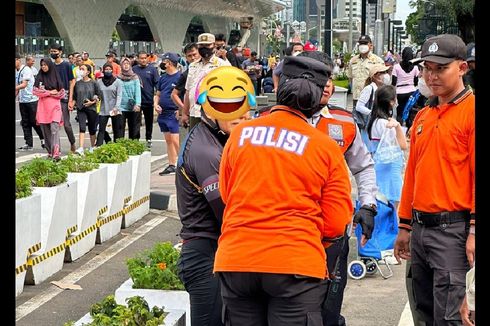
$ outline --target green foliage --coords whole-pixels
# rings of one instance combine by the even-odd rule
[[[133,288],[148,289],[177,290],[184,290],[184,286],[178,277],[177,263],[180,253],[174,248],[170,242],[157,243],[152,250],[148,250],[134,258],[131,258],[126,261],[129,274],[133,281]]]
[[[127,151],[125,147],[118,143],[109,143],[97,148],[93,152],[91,156],[89,152],[84,155],[88,156],[88,160],[92,160],[98,163],[113,163],[118,164],[124,162],[128,160],[128,156]]]
[[[16,199],[27,197],[31,195],[32,193],[32,185],[30,175],[25,171],[20,171],[16,173]]]
[[[117,140],[117,144],[119,144],[123,146],[126,150],[128,155],[132,156],[133,155],[141,155],[145,150],[149,150],[144,143],[139,141],[140,140],[133,140],[125,138],[120,138]]]
[[[137,296],[131,297],[126,299],[127,306],[117,304],[113,295],[109,295],[100,302],[93,304],[90,310],[90,314],[93,320],[90,324],[84,324],[84,326],[119,326],[123,325],[134,326],[152,326],[162,325],[165,317],[168,313],[164,312],[161,308],[155,306],[150,310],[148,303],[144,299],[143,297]],[[74,325],[73,321],[64,324],[64,326],[70,326]]]
[[[76,155],[70,153],[67,157],[61,160],[58,164],[67,172],[80,173],[90,171],[98,168],[99,164],[91,159],[91,157]]]
[[[56,186],[63,183],[67,181],[67,173],[60,165],[53,161],[41,158],[35,158],[25,165],[20,168],[19,173],[26,173],[30,177],[31,181],[31,185],[37,187],[51,187]]]
[[[338,80],[334,79],[333,82],[334,85],[337,86],[342,87],[348,89],[349,84],[349,80],[348,79],[346,80]]]

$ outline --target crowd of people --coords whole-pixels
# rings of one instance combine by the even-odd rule
[[[395,259],[407,259],[407,285],[413,318],[417,325],[474,325],[474,276],[468,273],[470,287],[467,292],[464,280],[475,260],[475,145],[474,44],[467,45],[456,35],[445,34],[427,38],[418,54],[410,48],[403,49],[400,61],[384,60],[374,54],[370,36],[362,35],[358,41],[358,53],[343,67],[350,80],[353,98],[353,112],[327,103],[335,90],[333,79],[342,62],[316,50],[311,44],[294,43],[285,50],[283,61],[270,56],[264,69],[256,52],[246,49],[240,54],[228,48],[223,34],[202,33],[196,43],[186,44],[182,54],[168,52],[162,55],[159,62],[149,63],[148,53],[141,51],[134,60],[107,52],[107,61],[99,72],[86,54],[71,53],[71,62],[61,60],[62,48],[55,44],[50,51],[51,58],[43,58],[37,76],[16,57],[16,82],[27,149],[32,148],[32,127],[36,131],[51,157],[56,160],[60,158],[59,128],[64,127],[74,151],[83,154],[86,125],[90,136],[90,149],[112,140],[106,128],[110,116],[114,140],[123,136],[126,122],[130,139],[140,139],[142,113],[145,119],[147,144],[150,148],[154,112],[158,113],[157,121],[167,143],[169,163],[160,175],[175,174],[179,213],[183,243],[178,265],[180,277],[190,295],[192,325],[346,325],[341,309],[347,276],[348,237],[352,226],[362,228],[362,246],[372,238],[377,210],[376,194],[381,193],[398,208],[399,232],[393,247]],[[213,81],[206,78],[212,72],[224,71],[225,66],[242,71],[235,79],[211,87],[237,96],[216,98],[201,90]],[[277,104],[260,110],[260,116],[252,120],[247,111],[239,116],[232,114],[238,107],[253,106],[255,96],[265,91],[266,87],[277,95]],[[72,109],[77,109],[80,132],[78,150],[68,118]],[[360,208],[354,212],[348,168],[356,180]],[[187,136],[179,148],[179,129],[188,127]],[[334,298],[329,290],[334,279],[339,281]],[[393,147],[391,160],[380,159],[381,155]],[[394,155],[409,150],[407,163],[404,155]],[[215,111],[204,109],[207,101]]]

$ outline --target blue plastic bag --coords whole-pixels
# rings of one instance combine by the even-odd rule
[[[379,260],[382,259],[381,251],[394,249],[394,245],[398,232],[398,217],[395,209],[392,203],[387,200],[384,195],[378,194],[377,196],[377,214],[375,217],[375,225],[371,239],[369,239],[364,247],[361,246],[362,229],[360,225],[358,224],[355,230],[356,238],[357,236],[358,251],[358,255],[362,257],[371,257]],[[360,208],[360,204],[357,200],[356,205],[356,211]]]

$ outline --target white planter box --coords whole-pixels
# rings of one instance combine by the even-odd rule
[[[41,245],[41,196],[38,194],[34,194],[30,196],[16,200],[15,218],[16,222],[15,230],[16,234],[15,254],[16,258],[15,264],[16,268],[16,296],[22,293],[27,269],[27,259],[29,255],[39,250]]]
[[[132,161],[132,169],[131,192],[131,200],[128,204],[127,211],[124,215],[122,226],[122,228],[126,228],[142,218],[144,216],[149,213],[150,205],[149,206],[150,185],[151,163],[151,153],[146,150],[143,154],[135,156],[130,156],[129,160]]]
[[[130,278],[121,285],[115,292],[115,299],[118,304],[124,304],[126,298],[138,295],[143,297],[148,303],[150,307],[155,306],[164,306],[166,311],[168,309],[186,310],[186,325],[191,325],[190,318],[190,301],[188,292],[184,291],[170,290],[137,289],[132,289],[133,282],[131,278]]]
[[[162,325],[169,326],[186,326],[185,321],[184,314],[185,316],[186,312],[182,310],[177,310],[165,309],[165,311],[169,313],[168,314],[164,319],[164,324]],[[81,326],[84,324],[88,324],[92,322],[92,318],[88,312],[86,315],[85,315],[79,320],[75,323],[75,326]],[[154,306],[150,305],[150,309]]]
[[[132,161],[129,160],[119,164],[100,164],[100,167],[107,167],[107,199],[108,211],[99,218],[99,226],[97,236],[96,243],[102,243],[115,236],[120,232],[121,228],[123,213],[123,209],[125,205],[125,200],[131,197]]]
[[[101,167],[101,168],[83,173],[68,173],[68,181],[77,181],[77,196],[78,200],[77,207],[77,231],[72,234],[69,239],[69,243],[65,257],[65,261],[73,261],[79,258],[91,250],[95,246],[97,231],[97,218],[100,211],[107,207],[107,167]]]
[[[65,252],[65,242],[67,237],[76,230],[77,219],[77,215],[74,209],[77,205],[77,181],[62,184],[55,187],[34,187],[33,193],[41,195],[41,249],[35,254],[30,257],[33,263],[32,268],[28,269],[26,276],[26,284],[39,284],[55,273],[62,270]]]

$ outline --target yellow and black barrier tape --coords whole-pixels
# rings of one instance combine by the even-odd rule
[[[28,249],[28,255],[31,255],[41,249],[41,243],[38,243],[34,245]]]
[[[16,268],[15,270],[16,274],[17,275],[27,270],[28,266],[27,263],[25,263],[17,267]]]
[[[145,196],[128,206],[123,209],[124,213],[125,214],[126,214],[133,210],[144,203],[144,202],[148,201],[150,197],[149,196]]]
[[[103,219],[99,219],[96,224],[97,224],[97,227],[100,227],[118,218],[123,216],[124,212],[124,209],[123,209]]]
[[[66,239],[67,240],[69,236],[73,233],[77,231],[78,227],[78,225],[74,225],[76,226],[73,226],[67,229],[66,236],[65,240]]]
[[[99,208],[98,215],[97,214],[98,217],[102,215],[108,211],[108,207],[107,205],[102,208],[100,210]]]
[[[132,197],[133,196],[129,196],[125,198],[124,201],[124,205],[125,205],[131,201]]]
[[[78,235],[71,239],[68,239],[65,243],[67,247],[68,247],[76,243],[82,239],[89,234],[96,230],[97,230],[97,223],[94,224],[82,232]]]
[[[65,243],[64,243],[60,245],[56,247],[55,247],[41,255],[33,258],[29,258],[27,261],[27,265],[30,266],[34,266],[40,263],[48,258],[53,256],[63,251],[66,247]]]

